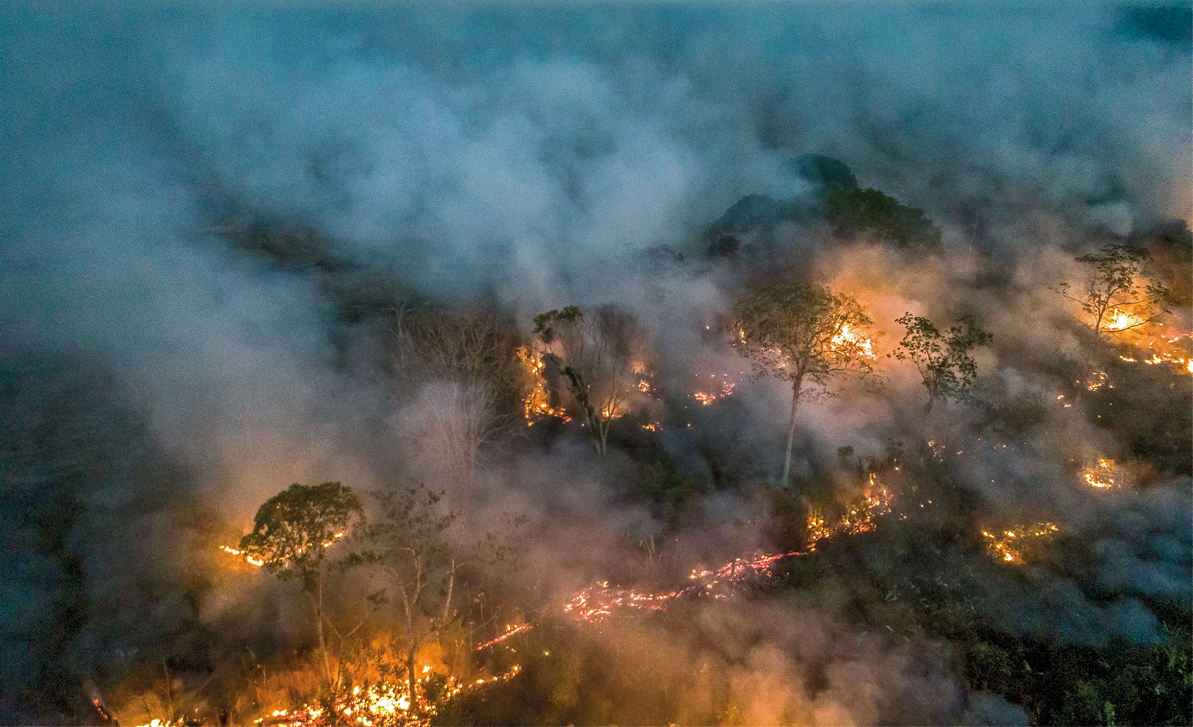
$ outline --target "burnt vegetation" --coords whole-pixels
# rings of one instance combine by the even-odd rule
[[[828,666],[806,672],[802,695],[775,713],[763,712],[739,689],[745,663],[733,640],[774,636],[742,626],[740,612],[793,613],[862,641],[842,649],[877,649],[894,663],[924,658],[944,670],[921,678],[962,683],[967,693],[875,706],[875,720],[993,719],[996,707],[1043,724],[1186,724],[1191,720],[1190,600],[1161,581],[1165,567],[1190,557],[1189,527],[1118,522],[1105,497],[1129,498],[1140,514],[1188,501],[1190,462],[1192,380],[1185,360],[1119,334],[1146,328],[1183,300],[1159,279],[1188,264],[1187,229],[1073,257],[1089,277],[1085,298],[1061,289],[1091,320],[1071,319],[1081,355],[1053,355],[1039,365],[1054,387],[1048,392],[1018,389],[981,371],[975,351],[1000,348],[972,306],[947,329],[911,312],[884,324],[902,326],[904,337],[874,355],[873,318],[856,299],[799,277],[781,240],[819,227],[828,247],[862,243],[916,258],[939,253],[940,231],[920,212],[857,183],[848,166],[813,154],[793,163],[814,192],[782,203],[755,195],[736,203],[694,246],[708,244],[706,256],[676,257],[665,270],[731,267],[742,279],[771,280],[779,270],[797,282],[746,286],[729,322],[707,327],[706,344],[741,353],[740,365],[793,386],[785,448],[777,430],[762,438],[735,386],[749,387],[749,376],[712,375],[695,390],[655,352],[651,331],[628,308],[566,306],[518,323],[495,303],[436,301],[413,289],[379,305],[372,285],[354,292],[310,235],[248,223],[221,232],[231,248],[262,263],[313,277],[349,329],[340,341],[371,337],[381,345],[339,351],[338,364],[351,369],[365,356],[416,413],[400,433],[424,473],[433,468],[448,494],[411,479],[360,498],[344,484],[292,485],[261,505],[253,531],[237,542],[235,528],[209,511],[176,526],[183,616],[165,629],[171,640],[141,644],[86,677],[69,666],[95,618],[116,618],[80,586],[90,567],[71,535],[94,520],[76,482],[111,441],[81,441],[71,379],[38,403],[19,396],[21,370],[10,371],[15,404],[31,414],[5,420],[8,460],[39,464],[24,475],[40,485],[13,492],[27,518],[8,537],[32,538],[42,556],[48,607],[30,621],[29,679],[12,681],[39,720],[77,723],[138,719],[183,723],[355,723],[365,719],[437,724],[751,723],[752,719],[807,719],[800,706],[829,693],[836,677]],[[605,507],[649,512],[654,531],[623,536],[599,593],[670,593],[667,607],[620,615],[624,594],[607,616],[578,618],[517,580],[530,542],[516,511],[497,525],[486,513],[482,474],[586,440],[596,449],[577,464],[613,473]],[[808,430],[803,412],[833,396],[859,401],[883,381],[852,389],[837,380],[913,364],[928,395],[906,406],[918,418],[877,448],[824,441]],[[684,586],[684,572],[710,560],[692,550],[692,535],[710,526],[709,509],[729,501],[750,503],[717,537],[777,555],[761,570],[709,576],[709,592]],[[1046,472],[1017,476],[990,463],[1034,457],[1075,408],[1080,422],[1122,447],[1094,473],[1078,448]],[[1084,540],[1049,496],[1064,477],[1069,505],[1100,519],[1104,547]],[[200,616],[204,599],[229,584],[256,594],[213,620]],[[1105,319],[1131,305],[1142,306],[1137,324],[1107,325]],[[129,459],[119,477],[145,477],[146,457]],[[280,635],[265,625],[280,614],[303,627]],[[107,412],[127,435],[142,426],[133,415]],[[1152,569],[1138,576],[1105,574],[1117,567]],[[104,696],[93,703],[83,696],[85,678]],[[1152,249],[1152,278],[1137,284]],[[1144,298],[1114,298],[1143,284]],[[1004,476],[1015,505],[1001,503]]]

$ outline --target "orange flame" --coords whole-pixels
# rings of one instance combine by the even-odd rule
[[[1111,459],[1099,458],[1095,467],[1086,468],[1082,473],[1083,479],[1089,486],[1100,489],[1108,489],[1121,485],[1121,476],[1115,465],[1115,461]]]
[[[1050,522],[1043,522],[1006,530],[999,534],[995,534],[983,529],[982,534],[986,540],[989,551],[998,559],[1004,562],[1018,562],[1022,561],[1025,549],[1035,542],[1059,531],[1058,526]]]

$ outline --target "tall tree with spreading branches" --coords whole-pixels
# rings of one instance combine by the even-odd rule
[[[1080,256],[1074,259],[1086,266],[1087,276],[1082,290],[1075,294],[1070,292],[1071,287],[1067,282],[1056,288],[1061,295],[1079,304],[1088,317],[1088,323],[1099,336],[1105,333],[1116,334],[1146,326],[1168,312],[1164,305],[1170,300],[1170,291],[1159,279],[1151,278],[1139,279],[1141,265],[1149,259],[1147,249],[1112,244],[1103,246],[1097,253]]]
[[[992,336],[977,325],[973,317],[968,315],[961,317],[957,326],[953,326],[943,333],[927,318],[913,315],[909,312],[896,321],[907,330],[892,356],[900,361],[911,360],[917,367],[928,394],[928,400],[925,411],[930,413],[935,402],[952,398],[958,401],[969,397],[978,366],[970,353],[974,348],[990,343]]]
[[[835,294],[828,287],[790,284],[776,284],[758,291],[742,300],[734,310],[739,337],[736,346],[740,354],[747,357],[758,371],[792,383],[792,400],[787,440],[780,484],[786,486],[789,476],[797,410],[807,383],[826,388],[831,379],[845,375],[863,375],[871,373],[873,356],[868,330],[872,322],[856,300],[844,294]]]
[[[418,712],[418,691],[415,658],[419,646],[439,628],[445,626],[451,619],[457,560],[445,534],[456,518],[454,513],[444,511],[441,504],[443,494],[430,491],[419,482],[398,489],[372,493],[377,505],[376,517],[364,527],[357,541],[366,546],[352,553],[348,559],[351,564],[373,564],[381,569],[396,592],[405,638],[404,656],[411,715]]]
[[[334,685],[324,632],[324,585],[327,567],[326,559],[327,549],[346,533],[349,527],[363,516],[361,504],[353,491],[337,482],[326,482],[316,486],[293,485],[269,499],[257,510],[252,531],[240,539],[239,548],[245,557],[262,563],[262,567],[281,580],[297,579],[314,612],[317,636],[327,684]]]

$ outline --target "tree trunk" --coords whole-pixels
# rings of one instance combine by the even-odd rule
[[[451,603],[454,584],[454,574],[456,566],[455,559],[456,558],[452,557],[448,579],[447,592],[445,597],[442,621],[445,628],[449,620]]]
[[[163,657],[162,661],[165,678],[166,689],[168,701],[169,717],[171,723],[175,720],[175,715],[172,697],[172,690],[171,679],[165,657]]]
[[[802,383],[802,374],[792,380],[793,388],[793,394],[785,456],[780,481],[780,487],[787,487],[789,478],[791,458],[793,446],[796,417],[800,392]]]
[[[607,451],[607,437],[609,425],[609,421],[603,417],[599,422],[598,427],[599,425],[598,451],[599,455],[603,457]]]
[[[407,652],[407,669],[409,693],[409,708],[408,713],[413,716],[418,716],[417,703],[417,693],[415,653],[417,644],[415,642],[412,619],[409,609],[407,609],[406,618]]]
[[[320,573],[317,582],[317,594],[315,600],[314,607],[316,618],[316,627],[319,646],[323,661],[325,679],[330,688],[332,685],[332,679],[329,659],[325,639],[323,625],[323,580]]]

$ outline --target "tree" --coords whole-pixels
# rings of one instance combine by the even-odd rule
[[[913,316],[909,312],[895,321],[905,327],[906,332],[892,356],[901,361],[910,360],[917,366],[928,394],[926,412],[930,412],[936,400],[944,401],[950,398],[960,400],[968,397],[977,368],[976,363],[970,353],[975,347],[988,344],[994,337],[978,326],[971,315],[961,316],[958,326],[950,327],[944,335],[927,317]]]
[[[805,380],[824,388],[832,378],[842,375],[871,373],[873,356],[867,330],[872,322],[857,301],[846,295],[833,293],[827,287],[790,284],[779,284],[765,288],[742,300],[735,309],[736,324],[739,332],[738,352],[749,358],[759,372],[792,382],[792,402],[786,449],[780,483],[785,486],[788,480],[798,405],[804,393]]]
[[[840,184],[825,186],[821,194],[827,219],[837,233],[842,236],[873,235],[904,250],[927,253],[939,253],[941,249],[941,230],[919,209],[901,204],[895,199],[875,189],[851,187]]]
[[[351,523],[362,517],[362,506],[351,489],[336,482],[326,482],[316,486],[293,485],[266,501],[255,515],[253,531],[240,539],[239,549],[248,558],[261,562],[264,568],[281,580],[297,579],[315,614],[316,630],[327,683],[331,685],[333,681],[324,632],[324,586],[327,548],[344,535]]]
[[[577,306],[568,306],[561,311],[553,310],[536,316],[534,332],[548,349],[542,357],[556,366],[593,437],[598,454],[604,455],[607,449],[607,437],[611,421],[621,415],[621,409],[634,389],[636,361],[640,364],[645,357],[642,332],[631,314],[610,306],[599,307],[592,316],[586,316]]]
[[[425,403],[409,432],[418,440],[420,451],[428,454],[457,481],[470,486],[480,450],[501,439],[517,420],[516,411],[520,370],[514,337],[498,318],[484,311],[473,309],[454,310],[430,309],[412,311],[400,306],[394,320],[394,362],[398,380],[409,390],[419,391]]]
[[[420,482],[399,490],[372,493],[378,505],[378,518],[365,527],[360,540],[371,546],[349,556],[350,562],[375,564],[384,571],[395,588],[400,601],[405,641],[405,661],[411,714],[417,714],[417,675],[415,669],[415,655],[421,643],[450,620],[452,597],[458,563],[445,537],[445,533],[455,520],[455,513],[440,511],[442,495],[429,491]],[[440,598],[438,619],[431,612],[436,597]]]
[[[1080,256],[1074,259],[1086,266],[1087,274],[1084,290],[1080,295],[1071,295],[1069,283],[1060,284],[1057,290],[1065,297],[1079,304],[1089,318],[1089,324],[1099,336],[1105,333],[1120,333],[1142,327],[1168,312],[1164,307],[1170,296],[1168,289],[1157,279],[1147,278],[1141,284],[1137,282],[1141,264],[1148,260],[1149,254],[1146,249],[1113,244],[1103,246],[1097,253]]]

